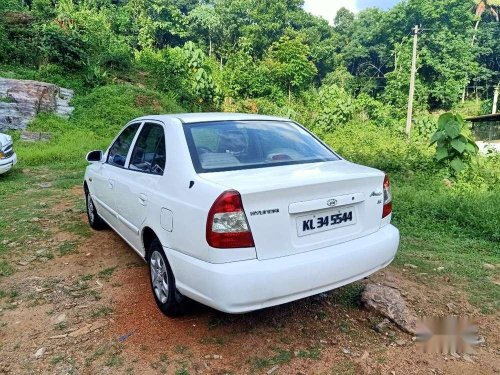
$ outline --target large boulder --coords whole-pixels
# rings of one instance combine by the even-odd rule
[[[10,79],[0,77],[0,131],[9,129],[20,130],[24,130],[29,122],[40,112],[54,112],[64,117],[69,116],[74,108],[69,106],[69,102],[73,96],[73,90],[61,88],[53,84],[35,81]]]
[[[373,283],[367,283],[361,295],[361,300],[364,306],[368,309],[374,311],[383,316],[391,320],[396,324],[404,331],[411,334],[416,334],[417,330],[418,320],[408,308],[404,299],[401,295],[399,291],[389,286]]]

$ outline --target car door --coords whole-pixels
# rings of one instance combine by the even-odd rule
[[[124,168],[130,148],[142,123],[138,122],[126,126],[116,139],[112,143],[105,156],[105,160],[99,164],[93,176],[92,189],[94,201],[97,204],[100,216],[118,231],[119,229],[119,223],[116,205],[116,188],[117,172]]]
[[[145,122],[138,135],[132,149],[127,167],[118,171],[119,177],[117,177],[115,186],[117,197],[117,209],[123,229],[123,237],[137,250],[141,250],[140,230],[150,210],[156,207],[160,207],[156,201],[156,194],[161,188],[161,180],[164,172],[166,156],[165,141],[165,132],[162,124],[153,122]]]

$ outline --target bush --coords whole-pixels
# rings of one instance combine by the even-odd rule
[[[39,29],[40,48],[46,62],[58,64],[74,70],[82,68],[86,62],[90,59],[89,46],[84,39],[82,33],[78,30],[74,28],[63,28],[55,23],[42,25]]]
[[[461,183],[451,184],[444,183],[443,178],[439,174],[419,173],[403,180],[399,178],[393,179],[393,184],[395,200],[395,223],[403,232],[412,233],[414,228],[426,229],[434,231],[442,230],[463,238],[468,237],[492,241],[500,242],[500,217],[497,212],[500,205],[500,190],[492,184],[486,189],[464,190]]]
[[[85,128],[104,135],[114,134],[129,121],[133,118],[148,114],[155,114],[179,112],[183,112],[183,109],[170,97],[156,91],[144,89],[129,85],[108,85],[93,90],[90,94],[80,97],[76,97],[71,103],[76,107],[72,117],[72,121],[78,124],[78,128]]]
[[[356,117],[362,121],[366,121],[370,120],[379,126],[396,127],[399,122],[398,115],[393,107],[375,99],[365,93],[361,93],[355,100],[354,104],[356,111]]]
[[[317,110],[317,115],[315,119],[315,127],[325,132],[333,130],[339,125],[343,125],[350,121],[354,115],[355,109],[353,98],[342,88],[333,84],[334,85],[323,86],[319,91],[315,107]]]
[[[370,166],[389,172],[410,172],[429,170],[434,169],[432,158],[432,151],[430,148],[416,144],[409,144],[403,135],[394,129],[380,127],[370,122],[362,124],[354,121],[341,127],[338,127],[331,132],[323,135],[325,141],[331,145],[341,155],[347,159],[354,162]]]
[[[438,120],[438,128],[431,138],[431,145],[436,143],[436,151],[435,158],[440,163],[448,166],[453,176],[463,170],[470,161],[472,157],[476,155],[478,151],[478,147],[470,136],[470,132],[466,126],[461,116],[448,113],[443,113]]]

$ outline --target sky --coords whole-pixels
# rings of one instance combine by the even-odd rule
[[[304,9],[313,14],[324,18],[331,23],[332,23],[338,9],[344,7],[354,12],[359,12],[359,11],[369,7],[378,7],[382,9],[387,9],[395,5],[400,0],[305,0]]]

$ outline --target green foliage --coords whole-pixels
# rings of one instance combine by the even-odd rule
[[[312,79],[317,72],[317,70],[313,63],[309,60],[310,51],[308,47],[299,36],[295,37],[284,36],[278,41],[272,44],[267,53],[267,56],[263,63],[268,67],[270,75],[269,78],[275,80],[276,84],[280,86],[284,91],[288,91],[290,98],[292,90],[303,89]]]
[[[211,72],[211,67],[205,61],[206,57],[204,53],[201,49],[195,47],[194,43],[189,42],[184,45],[183,51],[187,61],[187,66],[191,74],[190,81],[191,79],[192,94],[197,102],[201,104],[206,103],[210,104],[215,103],[219,100],[219,89],[213,80]]]
[[[107,81],[108,73],[99,66],[100,65],[91,64],[86,66],[86,71],[84,77],[86,85],[89,87],[94,87],[104,85]]]
[[[353,98],[342,88],[334,84],[328,86],[324,86],[319,90],[316,107],[318,112],[315,121],[315,126],[323,132],[327,132],[332,130],[339,125],[343,125],[352,119],[355,111],[355,107],[353,102]]]
[[[412,135],[413,137],[423,141],[428,142],[437,129],[436,119],[431,116],[427,115],[420,115],[414,119],[414,122],[412,130]]]
[[[435,159],[439,162],[449,166],[453,175],[455,175],[464,169],[466,164],[470,162],[471,158],[477,154],[478,147],[470,136],[467,128],[461,116],[450,113],[443,113],[438,120],[438,126],[436,131],[431,138],[431,145],[436,143],[436,150]]]
[[[158,92],[139,88],[128,85],[110,85],[97,88],[87,95],[75,97],[71,104],[75,106],[75,110],[69,121],[52,114],[40,114],[29,126],[30,130],[37,131],[47,131],[53,133],[53,139],[45,143],[16,142],[16,148],[21,165],[30,166],[45,165],[50,159],[50,163],[75,163],[81,166],[85,165],[84,157],[90,149],[105,149],[113,137],[127,122],[136,117],[148,114],[154,114],[178,112],[185,111],[177,105],[174,99]]]
[[[166,48],[160,51],[155,51],[151,49],[145,49],[141,51],[136,51],[135,56],[136,61],[139,67],[149,72],[153,79],[153,84],[162,91],[174,93],[181,102],[189,106],[202,105],[209,107],[217,104],[220,100],[221,95],[220,90],[213,77],[212,70],[214,66],[213,60],[207,58],[203,51],[195,46],[193,42],[188,42],[184,47]]]
[[[432,149],[417,143],[409,143],[401,132],[388,127],[381,127],[371,122],[363,123],[354,121],[338,127],[324,135],[324,139],[337,151],[345,158],[354,162],[374,167],[389,172],[405,172],[412,173],[418,171],[432,171],[435,169],[432,157]]]
[[[356,116],[363,122],[369,120],[380,126],[387,126],[395,128],[400,123],[399,118],[399,113],[392,106],[385,104],[381,101],[377,100],[365,93],[361,93],[355,100],[354,106],[356,111]]]
[[[71,120],[79,128],[89,129],[101,134],[110,135],[117,131],[122,127],[131,119],[148,114],[156,114],[178,112],[184,111],[171,97],[152,90],[144,89],[129,85],[108,85],[94,90],[89,94],[84,96],[76,97],[71,103],[76,107]]]
[[[75,69],[82,68],[90,58],[88,51],[89,47],[78,29],[72,28],[66,29],[56,24],[41,25],[39,30],[40,36],[40,43],[39,47],[45,59],[48,63],[63,65],[70,69]]]

